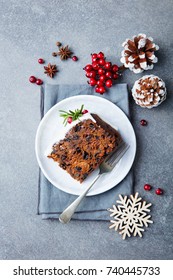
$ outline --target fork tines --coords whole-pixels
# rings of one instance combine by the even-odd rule
[[[116,165],[121,158],[123,156],[130,146],[130,145],[126,143],[123,141],[122,141],[119,146],[118,149],[108,156],[106,160],[105,161],[106,164],[112,165]]]

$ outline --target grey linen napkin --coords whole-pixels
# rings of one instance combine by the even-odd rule
[[[133,180],[132,171],[130,171],[123,181],[116,186],[110,190],[101,194],[95,196],[85,197],[73,217],[73,219],[82,220],[96,220],[109,221],[110,219],[109,213],[107,209],[112,207],[113,204],[115,204],[119,194],[125,194],[127,195],[133,193]],[[38,214],[42,214],[42,219],[57,219],[59,215],[68,205],[72,203],[77,196],[66,193],[60,190],[51,184],[40,171],[39,174],[39,189],[38,210]],[[47,84],[41,88],[41,117],[54,105],[63,99],[76,95],[95,95],[93,88],[86,85],[51,85]],[[128,117],[129,115],[129,106],[127,84],[117,84],[109,90],[109,93],[104,94],[102,97],[107,99],[113,102],[123,110]]]

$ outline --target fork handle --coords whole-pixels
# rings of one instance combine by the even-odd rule
[[[59,217],[59,221],[62,223],[68,223],[71,219],[75,211],[79,205],[90,189],[98,179],[99,178],[101,174],[98,174],[96,178],[94,180],[91,185],[89,185],[85,191],[64,210]]]

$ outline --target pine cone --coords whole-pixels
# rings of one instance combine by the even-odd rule
[[[162,103],[166,98],[166,93],[167,95],[165,84],[162,79],[157,76],[151,75],[145,75],[134,83],[134,85],[132,89],[132,94],[134,99],[136,103],[142,107],[149,108],[156,107]]]
[[[150,37],[147,38],[145,34],[138,34],[137,36],[133,36],[133,38],[131,39],[126,39],[126,41],[121,45],[125,48],[124,49],[121,54],[122,56],[120,60],[124,65],[127,69],[128,68],[135,73],[140,73],[144,71],[144,70],[153,69],[153,63],[156,63],[158,60],[154,53],[155,51],[159,49],[159,45],[158,47],[154,42],[153,44],[153,39],[154,38]]]

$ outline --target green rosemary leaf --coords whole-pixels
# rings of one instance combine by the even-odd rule
[[[60,114],[61,117],[65,117],[69,115],[65,114],[61,113],[63,114]]]
[[[59,110],[59,112],[62,112],[68,114],[68,112],[63,110]]]
[[[84,108],[84,104],[82,104],[80,109],[75,109],[74,111],[70,110],[68,112],[63,110],[59,110],[60,113],[61,111],[60,117],[63,117],[64,119],[63,124],[66,126],[68,122],[68,118],[71,117],[73,121],[77,120],[78,118],[81,122],[80,118],[83,114],[82,113]]]
[[[81,113],[83,111],[84,105],[83,103],[80,110]]]
[[[67,120],[66,117],[63,122],[64,125]]]
[[[68,111],[72,114],[74,114],[74,112],[70,110]]]

